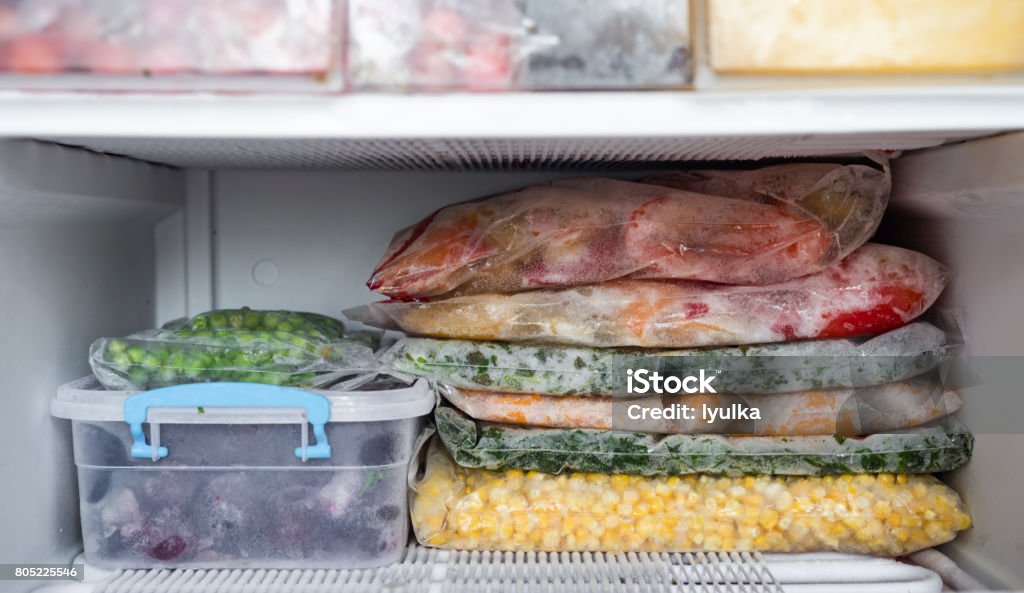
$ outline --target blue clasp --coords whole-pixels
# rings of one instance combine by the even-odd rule
[[[168,455],[168,449],[159,445],[159,424],[152,424],[150,429],[155,444],[151,445],[146,442],[142,427],[147,420],[149,408],[304,408],[307,422],[312,424],[316,441],[315,445],[308,445],[305,422],[302,427],[302,446],[295,449],[295,455],[303,460],[310,459],[327,459],[331,457],[332,451],[327,439],[325,427],[330,418],[330,403],[326,397],[302,390],[265,384],[224,382],[220,383],[199,383],[172,386],[139,393],[128,397],[124,403],[124,419],[128,423],[134,440],[130,453],[132,458],[149,458],[155,461]]]

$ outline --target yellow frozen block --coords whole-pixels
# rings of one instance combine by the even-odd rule
[[[983,72],[1006,71],[1024,68],[1024,0],[709,0],[709,27],[711,64],[717,71],[731,73],[806,73]]]
[[[546,551],[734,551],[799,552],[827,550],[880,555],[901,555],[951,540],[957,532],[970,526],[970,518],[956,493],[931,476],[856,475],[833,478],[756,476],[738,480],[705,476],[695,480],[614,475],[606,482],[596,482],[588,475],[552,476],[546,481],[558,489],[538,498],[524,494],[536,486],[536,479],[517,482],[506,474],[459,467],[436,441],[429,451],[424,480],[413,489],[412,520],[418,540],[426,545],[459,549]],[[681,490],[694,497],[694,505],[674,504]],[[490,490],[490,506],[480,507],[479,490]],[[621,500],[613,504],[602,497],[610,494],[618,499],[615,488],[621,489]],[[544,496],[561,497],[565,504],[553,504]]]

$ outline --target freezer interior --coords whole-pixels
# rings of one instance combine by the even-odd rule
[[[325,147],[301,138],[238,142],[228,138],[188,142],[23,139],[0,141],[0,334],[0,382],[7,406],[0,418],[4,496],[0,520],[0,559],[4,562],[69,562],[81,552],[77,489],[68,421],[50,418],[47,405],[59,385],[90,373],[85,354],[95,337],[124,334],[216,307],[282,308],[338,315],[341,310],[376,299],[364,283],[393,234],[444,205],[552,179],[580,174],[631,178],[670,166],[655,153],[618,158],[591,147],[598,157],[587,161],[573,160],[573,150],[530,157],[528,146],[514,161],[486,141],[463,143],[458,159],[410,159],[407,155],[435,150],[428,143],[403,145],[397,140],[358,148],[374,169],[307,161]],[[886,242],[922,251],[949,266],[954,274],[937,308],[955,319],[963,334],[967,355],[985,360],[1024,355],[1024,318],[1017,309],[1024,290],[1024,167],[1024,133],[1008,131],[934,145],[934,141],[890,155],[895,190],[878,236]],[[974,458],[967,466],[942,477],[961,494],[973,514],[974,526],[940,550],[982,586],[1024,589],[1024,517],[1018,497],[1024,486],[1024,435],[1015,432],[1014,420],[1024,417],[1018,383],[984,380],[964,392],[966,404],[961,416],[969,426],[1003,427],[999,430],[977,430]],[[745,163],[733,156],[780,158],[791,153],[783,142],[761,137],[757,156],[724,136],[707,140],[683,162]],[[400,581],[429,580],[436,554],[412,547]],[[816,146],[804,147],[804,158],[863,158],[842,144],[818,137]],[[665,559],[653,555],[619,568],[637,579],[658,578]],[[815,574],[810,566],[828,558],[780,558],[793,574]],[[604,570],[601,560],[587,557],[572,565]],[[896,587],[903,577],[894,574],[881,578]],[[485,578],[469,569],[462,579]],[[849,579],[872,570],[857,568]],[[23,591],[40,584],[18,583]]]

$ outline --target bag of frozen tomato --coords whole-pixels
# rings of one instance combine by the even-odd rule
[[[90,362],[95,376],[109,390],[145,390],[185,383],[236,381],[293,386],[325,386],[344,377],[369,374],[376,366],[374,352],[379,346],[379,334],[372,332],[347,330],[343,322],[323,315],[286,311],[262,311],[244,308],[235,310],[218,310],[206,312],[180,323],[119,338],[100,338],[91,345]]]
[[[601,178],[579,178],[554,181],[475,201],[449,205],[397,235],[367,284],[371,289],[393,298],[419,298],[447,294],[504,293],[536,288],[584,285],[626,277],[702,281],[746,285],[773,284],[820,271],[851,253],[874,233],[887,203],[890,187],[889,172],[862,165],[790,164],[749,171],[713,172],[714,179],[725,178],[732,183],[701,183],[704,173],[652,178],[648,184]]]
[[[920,253],[891,246],[868,243],[840,262],[816,274],[769,286],[734,286],[688,281],[626,280],[559,289],[544,289],[512,294],[477,294],[410,302],[394,300],[372,303],[367,311],[351,311],[369,323],[398,328],[420,336],[475,340],[532,341],[598,347],[627,346],[651,348],[677,348],[768,343],[817,338],[843,338],[882,333],[903,326],[922,314],[938,298],[948,279],[943,265]]]

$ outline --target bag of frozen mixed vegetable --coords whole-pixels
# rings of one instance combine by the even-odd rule
[[[210,311],[160,329],[143,331],[121,338],[100,338],[90,347],[90,363],[96,377],[106,388],[116,390],[144,390],[185,383],[232,381],[294,386],[322,386],[348,375],[370,372],[376,368],[374,353],[380,342],[377,332],[349,332],[341,321],[318,314],[286,311],[265,311],[244,308]]]
[[[372,303],[367,311],[350,311],[372,325],[395,326],[414,335],[460,339],[522,341],[602,347],[627,346],[676,348],[780,342],[814,338],[842,338],[881,333],[903,326],[923,313],[937,298],[948,280],[944,267],[924,254],[891,246],[868,243],[840,262],[816,274],[768,286],[732,286],[691,281],[615,280],[606,283],[558,289],[542,289],[513,294],[478,294],[412,302],[394,300]]]
[[[509,469],[534,470],[548,473],[579,472],[615,473],[650,476],[682,475],[698,473],[732,476],[761,474],[768,475],[834,475],[848,473],[932,473],[952,470],[969,461],[974,439],[962,425],[952,419],[924,426],[861,437],[834,435],[796,436],[731,436],[716,434],[687,434],[655,435],[618,430],[560,429],[514,426],[472,420],[451,407],[440,407],[434,412],[438,434],[458,464],[467,467],[501,471]]]
[[[874,233],[887,203],[890,187],[889,172],[861,165],[793,164],[743,172],[718,172],[725,177],[736,176],[736,184],[708,184],[715,194],[673,189],[674,177],[659,185],[600,178],[576,178],[548,182],[488,198],[447,206],[397,235],[368,282],[369,288],[393,298],[419,298],[448,294],[505,293],[537,288],[583,285],[627,277],[704,281],[748,285],[773,284],[820,271],[854,251]]]
[[[908,379],[936,368],[949,356],[950,347],[943,331],[926,322],[916,322],[875,337],[819,340],[731,347],[673,350],[620,349],[423,338],[402,338],[381,357],[382,366],[401,372],[427,377],[441,383],[465,389],[533,394],[595,396],[629,396],[627,371],[631,369],[646,369],[664,376],[685,376],[712,369],[720,372],[715,379],[715,389],[721,393],[780,393],[811,390],[864,387]]]
[[[508,393],[466,390],[442,385],[438,389],[450,403],[474,419],[516,425],[558,428],[614,429],[660,434],[730,434],[792,436],[805,435],[863,435],[914,427],[954,413],[962,406],[962,398],[954,391],[948,391],[938,382],[923,378],[855,389],[794,392],[782,394],[704,394],[648,397],[635,399]],[[679,412],[684,404],[690,412],[683,418]]]
[[[793,552],[829,551],[896,556],[948,542],[972,522],[958,494],[932,476],[883,473],[816,477],[778,476],[715,477],[706,475],[648,477],[622,474],[578,473],[558,475],[514,469],[501,472],[460,467],[435,440],[429,450],[423,476],[412,488],[411,519],[418,542],[428,546],[460,550],[659,552],[736,551]]]

